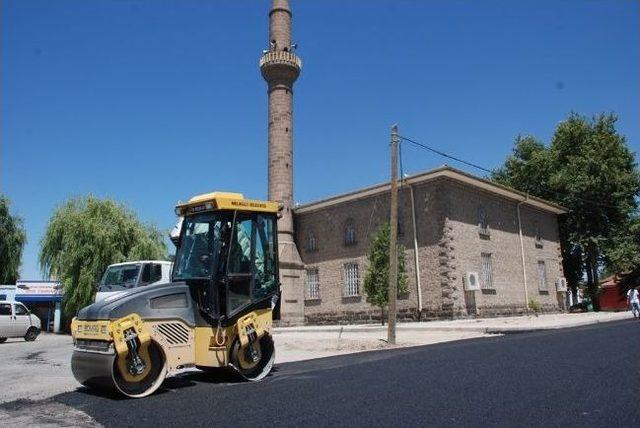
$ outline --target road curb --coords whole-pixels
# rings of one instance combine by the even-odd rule
[[[577,327],[624,320],[624,318],[613,317],[609,318],[575,321],[569,323],[558,325],[532,326],[533,327],[523,326],[431,326],[427,323],[419,326],[398,324],[398,331],[417,332],[470,332],[492,334],[506,334],[523,333],[552,330]],[[274,334],[285,333],[329,333],[333,332],[340,333],[387,332],[387,326],[371,325],[332,325],[330,326],[283,327],[278,327],[274,328]]]

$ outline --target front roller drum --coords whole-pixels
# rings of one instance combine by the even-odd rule
[[[107,354],[75,350],[72,356],[71,367],[75,378],[83,385],[89,388],[105,391],[115,391],[132,398],[140,398],[150,395],[158,389],[167,375],[167,364],[160,348],[156,343],[151,342],[148,349],[148,361],[143,361],[150,366],[141,376],[125,379],[119,368],[116,354]]]
[[[244,380],[253,381],[259,381],[268,375],[273,367],[275,359],[275,349],[272,337],[268,334],[264,334],[261,338],[249,344],[243,348],[237,338],[232,345],[230,355],[230,365]]]

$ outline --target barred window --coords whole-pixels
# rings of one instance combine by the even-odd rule
[[[535,246],[539,248],[543,246],[542,235],[542,234],[539,222],[535,222],[534,226],[535,230]]]
[[[478,230],[480,235],[487,236],[490,234],[489,229],[488,218],[486,212],[482,206],[478,210]]]
[[[344,285],[343,296],[348,297],[359,296],[359,268],[357,263],[346,263],[344,266]]]
[[[482,288],[489,289],[493,289],[493,282],[492,261],[492,257],[491,253],[481,253],[481,277],[482,281],[481,284]]]
[[[351,223],[350,223],[346,226],[344,236],[344,244],[347,246],[355,245],[356,243],[356,235],[355,226]]]
[[[539,290],[543,290],[543,291],[547,290],[547,289],[546,266],[545,261],[539,260],[538,263],[538,268],[539,286]]]
[[[318,268],[312,268],[306,270],[306,299],[320,299],[319,278],[319,272]]]
[[[317,249],[317,240],[314,233],[313,232],[309,232],[306,239],[306,243],[305,247],[307,251],[316,251]]]

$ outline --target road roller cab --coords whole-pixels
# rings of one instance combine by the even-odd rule
[[[197,367],[202,369],[229,368],[248,380],[259,380],[268,374],[272,367],[275,355],[271,333],[272,321],[279,311],[279,282],[276,229],[278,206],[273,202],[247,200],[241,194],[216,192],[194,197],[189,202],[176,206],[176,214],[183,218],[180,229],[174,240],[177,250],[171,283],[136,289],[124,294],[111,297],[82,309],[72,323],[74,346],[72,370],[77,380],[88,387],[111,387],[130,397],[142,397],[154,392],[168,374],[187,367]]]

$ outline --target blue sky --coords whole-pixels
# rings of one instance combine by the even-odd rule
[[[141,219],[168,230],[174,223],[173,205],[179,200],[214,189],[240,191],[253,198],[266,198],[266,86],[256,66],[261,50],[267,47],[268,0],[221,1],[157,0],[135,1],[56,1],[2,0],[1,5],[1,76],[0,190],[11,198],[13,211],[24,218],[29,240],[23,259],[22,278],[40,279],[37,257],[41,236],[55,207],[69,197],[89,194],[117,199],[134,209]],[[585,115],[613,111],[620,116],[618,128],[635,152],[639,150],[639,3],[630,1],[395,1],[293,0],[294,37],[305,65],[295,88],[295,200],[304,202],[388,180],[388,145],[390,124],[397,122],[403,134],[490,168],[498,166],[510,152],[515,135],[532,134],[548,141],[557,123],[573,110]],[[446,160],[408,146],[404,150],[404,172],[413,173],[441,165]]]

